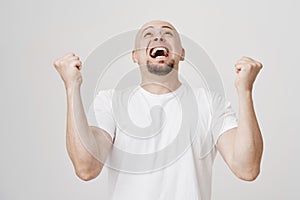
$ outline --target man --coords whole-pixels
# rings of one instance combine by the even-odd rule
[[[185,52],[182,47],[178,32],[170,23],[162,21],[152,21],[143,25],[137,34],[135,48],[132,53],[133,61],[139,65],[142,78],[142,84],[135,88],[131,103],[129,102],[128,109],[131,113],[129,118],[137,124],[144,128],[157,118],[150,115],[150,109],[157,104],[165,109],[165,118],[159,118],[158,122],[164,121],[165,123],[159,135],[142,138],[143,131],[134,134],[140,134],[141,138],[132,137],[116,124],[116,117],[113,113],[114,100],[113,102],[114,90],[100,91],[94,101],[94,106],[86,118],[81,101],[80,88],[82,79],[80,71],[82,64],[78,56],[70,53],[56,60],[54,65],[64,81],[67,93],[67,149],[78,177],[87,181],[96,178],[103,169],[104,162],[115,145],[125,152],[142,155],[160,151],[170,144],[176,137],[179,127],[176,127],[180,113],[176,98],[185,99],[192,90],[197,103],[198,112],[196,129],[184,129],[195,137],[195,141],[186,151],[177,153],[178,157],[169,165],[158,166],[156,159],[150,160],[145,166],[140,162],[130,161],[132,169],[141,169],[150,173],[126,173],[120,172],[112,185],[113,189],[110,197],[117,200],[134,199],[152,200],[157,199],[210,199],[211,193],[211,173],[213,161],[218,150],[233,173],[242,180],[251,181],[255,180],[260,171],[260,166],[263,149],[263,141],[254,110],[252,96],[253,83],[263,64],[247,57],[242,58],[235,64],[236,74],[235,85],[238,93],[239,103],[239,120],[237,121],[230,105],[223,97],[215,94],[209,95],[204,89],[192,89],[181,83],[178,78],[178,72],[179,62],[184,60]],[[193,127],[193,118],[189,118],[187,124]],[[175,150],[180,148],[181,139],[175,146]],[[123,157],[125,166],[130,157]],[[129,119],[123,117],[120,121]],[[94,111],[95,119],[91,116]]]

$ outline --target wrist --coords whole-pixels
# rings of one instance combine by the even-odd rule
[[[252,90],[250,89],[239,89],[241,90],[237,90],[238,96],[241,97],[248,97],[252,98]]]
[[[67,94],[68,95],[69,95],[73,94],[74,90],[79,90],[81,85],[81,83],[75,82],[71,83],[69,83],[67,84],[66,82],[65,86]]]

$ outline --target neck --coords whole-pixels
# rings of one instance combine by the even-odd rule
[[[180,87],[182,83],[178,80],[178,74],[177,70],[172,70],[170,73],[164,76],[161,76],[149,73],[142,73],[142,78],[141,87],[151,93],[156,94],[164,94],[175,91],[176,89]]]

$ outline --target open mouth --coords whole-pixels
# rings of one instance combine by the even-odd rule
[[[163,47],[155,47],[154,49],[153,47],[150,51],[150,56],[153,58],[155,58],[168,57],[169,51],[167,48]]]

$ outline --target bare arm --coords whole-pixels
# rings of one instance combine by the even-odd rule
[[[217,147],[226,162],[234,174],[241,179],[249,181],[255,180],[260,172],[260,166],[263,150],[263,141],[261,133],[254,109],[252,95],[252,86],[257,75],[262,66],[261,64],[249,58],[244,57],[237,63],[236,67],[238,75],[237,76],[236,83],[239,99],[239,114],[238,127],[230,130],[221,135],[217,143]]]
[[[67,117],[67,127],[66,140],[67,150],[69,155],[71,159],[77,175],[84,180],[90,180],[98,176],[102,169],[104,162],[109,150],[112,139],[108,133],[103,130],[96,127],[89,127],[87,121],[86,117],[81,100],[80,90],[79,86],[74,86],[74,88],[67,88],[67,100],[68,104]]]
[[[67,150],[75,170],[77,176],[83,180],[90,180],[98,176],[103,167],[103,163],[110,150],[112,139],[110,135],[103,130],[95,127],[89,127],[83,107],[80,91],[80,87],[82,82],[82,78],[80,73],[81,65],[79,58],[72,53],[70,53],[55,61],[54,65],[61,76],[65,84],[67,95],[67,121],[66,140]]]

